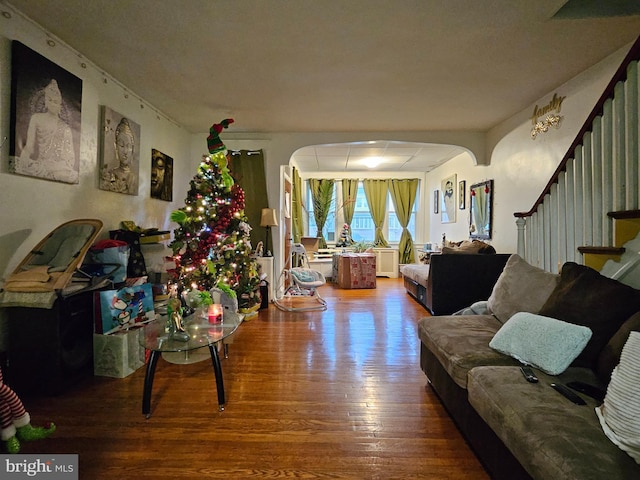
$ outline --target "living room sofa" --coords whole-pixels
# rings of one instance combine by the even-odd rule
[[[421,366],[430,384],[491,476],[496,479],[625,479],[640,478],[640,466],[629,453],[618,447],[605,431],[614,423],[611,412],[619,411],[633,438],[628,443],[640,450],[639,420],[640,398],[636,381],[623,395],[611,393],[614,388],[620,389],[621,376],[611,373],[623,367],[638,370],[635,379],[640,379],[640,362],[629,353],[630,332],[640,331],[640,291],[603,276],[590,268],[570,262],[564,265],[560,274],[553,274],[529,265],[517,255],[512,254],[486,301],[477,302],[455,315],[427,317],[420,320],[418,326],[421,343]],[[576,405],[552,388],[551,383],[565,384],[580,380],[601,390],[604,400],[577,393],[587,405]],[[537,384],[527,381],[519,368],[522,363],[530,364],[538,380]],[[545,329],[536,331],[541,324]]]
[[[428,264],[405,264],[400,269],[406,291],[410,295],[434,315],[445,315],[453,313],[480,300],[486,300],[490,294],[494,285],[510,255],[506,254],[496,254],[495,249],[484,242],[473,240],[451,245],[443,248],[441,253],[431,255]]]

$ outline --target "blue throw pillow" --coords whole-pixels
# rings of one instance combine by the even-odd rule
[[[489,345],[493,349],[513,357],[522,362],[536,367],[551,375],[558,375],[565,371],[574,359],[582,352],[592,335],[592,331],[587,327],[573,324],[552,318],[525,312],[518,312],[507,321],[494,336]]]

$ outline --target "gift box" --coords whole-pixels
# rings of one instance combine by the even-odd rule
[[[120,331],[110,335],[93,334],[93,341],[94,363],[94,375],[118,378],[123,378],[131,374],[145,364],[145,349],[140,344],[140,336],[144,334],[144,328],[138,328],[126,331]]]
[[[376,288],[376,255],[372,253],[346,253],[334,255],[334,273],[337,285],[341,288],[355,289],[370,288]]]

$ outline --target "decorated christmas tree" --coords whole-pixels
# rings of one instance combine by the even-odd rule
[[[240,312],[247,313],[257,310],[260,306],[258,263],[251,257],[252,249],[249,237],[251,229],[244,212],[245,202],[243,189],[236,184],[228,168],[226,147],[218,135],[234,121],[226,118],[219,124],[214,124],[207,139],[209,154],[204,156],[192,181],[183,207],[171,213],[171,220],[180,225],[174,232],[174,238],[170,245],[176,265],[175,278],[179,292],[194,290],[206,292],[215,287],[236,292]]]

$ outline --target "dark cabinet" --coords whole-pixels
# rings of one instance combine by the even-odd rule
[[[83,377],[92,374],[93,364],[93,291],[87,291],[66,297],[59,297],[51,309],[16,307],[7,307],[8,340],[7,371],[4,379],[18,394],[51,395],[60,394]]]

